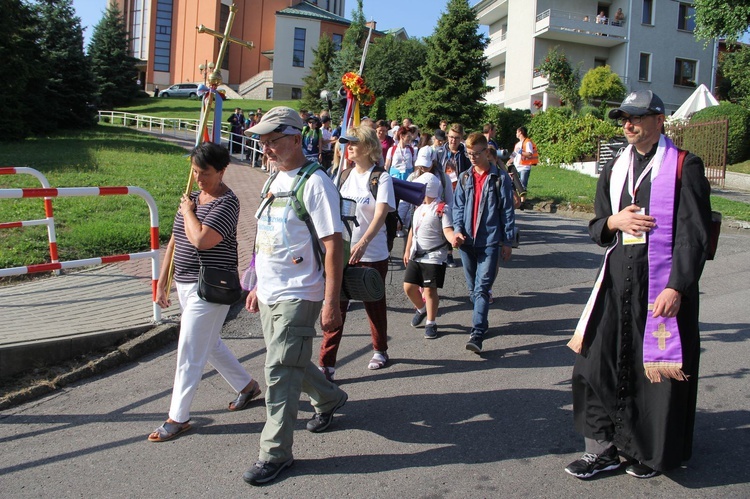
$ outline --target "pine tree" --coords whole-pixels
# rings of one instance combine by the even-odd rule
[[[138,95],[138,88],[136,82],[138,72],[135,63],[135,59],[130,55],[128,35],[122,15],[114,1],[108,7],[103,18],[95,27],[89,47],[89,51],[100,107],[107,109],[126,104]]]
[[[427,60],[420,70],[421,78],[403,98],[416,122],[431,128],[436,127],[441,119],[446,119],[450,122],[459,122],[471,128],[479,125],[483,111],[483,95],[490,89],[484,83],[489,73],[489,64],[483,54],[488,42],[487,37],[478,31],[478,23],[475,12],[471,9],[467,0],[449,0],[447,10],[441,17],[433,34],[426,39],[427,47]]]
[[[310,74],[303,79],[305,86],[303,92],[303,99],[301,103],[301,107],[313,111],[321,107],[322,102],[320,96],[321,91],[326,88],[336,54],[333,43],[332,38],[328,35],[324,33],[320,38],[317,49],[313,49],[314,57]]]
[[[41,0],[37,7],[40,20],[40,36],[39,45],[43,52],[50,74],[46,82],[46,118],[52,124],[61,128],[80,128],[90,126],[94,123],[93,106],[95,88],[89,60],[84,53],[83,32],[80,18],[75,15],[71,0]]]
[[[47,71],[40,48],[37,44],[38,18],[30,7],[20,0],[0,0],[0,10],[3,14],[3,26],[0,30],[0,59],[10,71],[13,79],[4,85],[0,105],[0,141],[17,140],[24,138],[34,133],[40,133],[46,131],[47,115],[45,108],[44,87]]]

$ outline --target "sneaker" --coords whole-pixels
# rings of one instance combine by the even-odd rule
[[[348,399],[348,395],[343,391],[343,396],[337,405],[331,410],[325,413],[316,413],[308,423],[306,427],[308,431],[316,433],[324,431],[331,423],[335,412],[345,405]]]
[[[456,263],[452,254],[448,254],[446,262],[448,267],[451,268],[455,268],[457,267],[457,263]]]
[[[396,232],[396,237],[399,238],[404,238],[405,236],[405,232],[402,230],[400,230]]]
[[[335,382],[334,380],[335,372],[335,368],[333,367],[328,367],[320,366],[319,369],[324,375],[326,379],[330,382]]]
[[[626,473],[634,477],[643,479],[652,477],[658,474],[659,472],[647,466],[642,463],[636,461],[628,465],[626,469]]]
[[[483,339],[480,335],[476,334],[472,334],[469,341],[466,343],[465,347],[466,349],[475,353],[482,353],[482,347]]]
[[[579,459],[569,464],[565,469],[567,473],[581,479],[588,478],[599,472],[617,469],[620,465],[620,461],[617,450],[615,446],[610,446],[602,453],[598,455],[591,453],[586,453]]]
[[[411,324],[413,327],[417,327],[423,322],[427,315],[426,309],[424,312],[422,312],[416,311],[415,314],[412,319]]]
[[[437,325],[435,324],[427,324],[425,327],[424,334],[424,338],[427,339],[433,339],[437,338]]]
[[[264,461],[257,461],[251,468],[244,472],[243,477],[244,481],[252,485],[257,485],[269,482],[275,479],[282,470],[291,466],[294,462],[293,458],[285,462],[275,463]]]

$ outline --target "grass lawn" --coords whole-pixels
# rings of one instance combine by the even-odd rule
[[[168,241],[176,208],[187,181],[188,162],[185,150],[152,137],[126,128],[101,125],[90,131],[60,134],[56,136],[0,145],[0,165],[33,168],[43,173],[53,187],[108,186],[135,186],[143,188],[153,196],[158,206],[161,242]],[[150,248],[148,205],[137,195],[56,198],[53,203],[59,255],[62,261],[136,252]],[[0,230],[0,269],[50,261],[46,226],[36,226]],[[0,223],[44,218],[43,200],[39,198],[0,200]],[[0,188],[42,187],[35,177],[24,175],[0,175]]]
[[[727,165],[727,171],[730,171],[736,173],[750,174],[750,160],[748,160],[743,162],[732,165]]]
[[[114,110],[156,117],[191,119],[200,119],[201,107],[201,101],[197,99],[175,98],[145,98],[137,99],[130,105],[126,107],[119,107]],[[226,121],[233,112],[235,107],[241,107],[246,117],[248,112],[261,108],[265,112],[276,106],[287,106],[299,110],[299,101],[295,100],[284,101],[280,100],[276,101],[241,99],[243,100],[228,100],[223,103],[222,122]]]

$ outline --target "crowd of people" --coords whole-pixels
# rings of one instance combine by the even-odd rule
[[[277,106],[243,132],[257,136],[270,172],[258,210],[254,257],[257,284],[249,290],[245,305],[250,313],[259,313],[266,347],[265,376],[267,421],[261,433],[259,459],[242,477],[253,486],[271,481],[293,463],[293,434],[301,392],[307,393],[315,412],[306,429],[314,433],[326,430],[349,396],[335,383],[336,360],[348,307],[340,292],[345,265],[374,269],[385,280],[390,257],[386,217],[397,211],[405,240],[403,291],[414,306],[413,327],[424,325],[424,339],[438,338],[439,296],[454,250],[459,254],[473,313],[465,349],[480,355],[489,329],[488,312],[500,261],[510,260],[515,236],[515,208],[524,206],[530,171],[539,157],[526,129],[520,126],[512,153],[500,153],[492,123],[465,137],[463,125],[444,122],[431,134],[420,132],[408,118],[399,123],[366,119],[343,132],[331,129],[328,113],[318,116]],[[585,440],[585,454],[564,469],[580,479],[621,467],[620,455],[627,459],[627,473],[643,479],[675,467],[690,456],[696,400],[698,354],[698,282],[706,257],[710,218],[708,187],[700,157],[681,154],[661,132],[664,116],[663,102],[649,90],[631,94],[609,117],[618,120],[630,145],[600,176],[595,202],[596,214],[589,227],[592,239],[607,249],[604,265],[569,347],[578,353],[573,374],[574,421]],[[169,440],[189,429],[189,405],[206,361],[212,363],[238,394],[228,409],[241,409],[260,394],[260,386],[238,364],[217,336],[228,306],[202,303],[194,293],[201,259],[236,267],[236,221],[240,213],[231,191],[221,180],[227,157],[214,151],[218,146],[202,144],[193,154],[193,171],[201,191],[183,199],[175,220],[174,235],[168,250],[175,253],[183,332],[205,328],[211,333],[197,342],[194,333],[181,335],[172,404],[167,422],[148,437],[153,441]],[[375,371],[389,365],[386,295],[366,303],[373,354],[366,367]],[[399,200],[394,186],[402,180],[424,185],[424,200],[417,207]],[[342,197],[355,202],[358,225],[346,239],[341,209]],[[158,285],[158,304],[168,306],[166,266]],[[312,359],[316,323],[324,333],[317,364]],[[324,165],[328,144],[333,162]]]

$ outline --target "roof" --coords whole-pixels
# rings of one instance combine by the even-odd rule
[[[324,21],[334,22],[346,25],[350,25],[351,21],[330,12],[306,1],[299,2],[300,3],[276,12],[277,15],[285,15],[295,17],[299,17]]]

